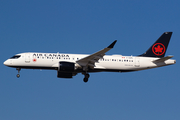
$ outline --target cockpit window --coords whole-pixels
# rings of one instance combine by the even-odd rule
[[[22,55],[16,55],[10,58],[11,59],[17,59]]]

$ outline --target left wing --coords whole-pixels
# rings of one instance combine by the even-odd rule
[[[113,43],[111,43],[108,47],[101,50],[97,52],[86,57],[76,61],[76,63],[77,63],[82,67],[84,68],[82,69],[86,71],[88,68],[89,67],[93,69],[95,66],[95,62],[99,62],[97,61],[104,56],[106,52],[113,48],[115,44],[117,41],[116,39]]]

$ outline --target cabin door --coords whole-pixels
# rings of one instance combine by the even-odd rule
[[[27,53],[25,55],[25,61],[26,63],[30,63],[30,55],[31,54]]]

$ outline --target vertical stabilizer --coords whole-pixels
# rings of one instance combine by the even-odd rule
[[[165,54],[170,40],[172,33],[173,32],[166,32],[162,34],[159,38],[146,52],[139,56],[150,57],[164,57]]]

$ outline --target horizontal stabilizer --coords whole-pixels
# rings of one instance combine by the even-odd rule
[[[156,63],[163,62],[173,57],[174,56],[166,56],[168,57],[164,57],[153,61],[152,62]]]

